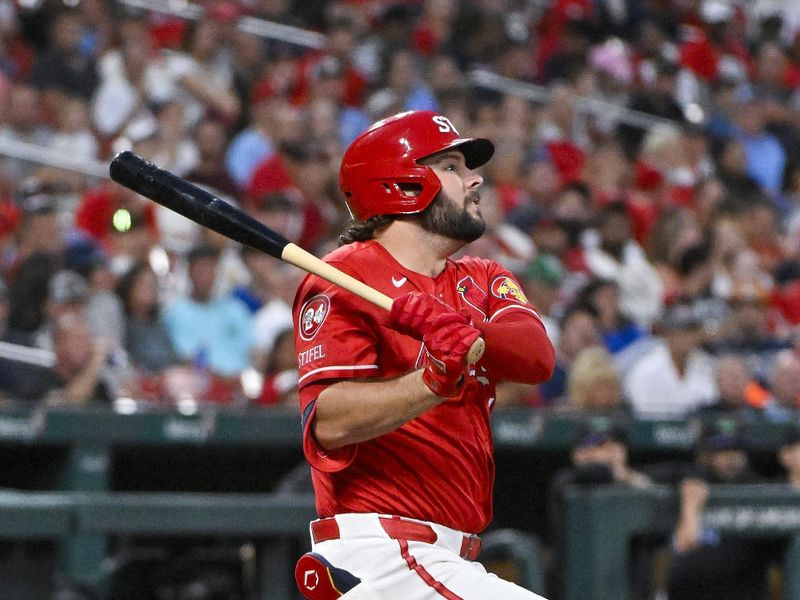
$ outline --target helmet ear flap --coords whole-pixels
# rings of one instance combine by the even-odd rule
[[[363,163],[358,165],[350,165],[342,178],[351,181],[355,184],[343,189],[348,207],[355,218],[365,220],[373,216],[384,214],[414,214],[422,211],[431,203],[441,188],[441,183],[437,175],[428,167],[417,165],[402,170],[393,165],[388,165],[386,170],[381,169],[380,165]]]

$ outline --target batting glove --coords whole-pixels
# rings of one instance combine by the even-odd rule
[[[393,301],[389,315],[389,327],[421,341],[431,332],[434,320],[441,315],[455,313],[455,310],[431,294],[414,291],[399,297]]]
[[[430,390],[438,396],[449,398],[458,396],[466,382],[470,366],[467,363],[467,355],[472,344],[480,335],[479,330],[472,326],[469,317],[452,310],[433,319],[429,332],[424,339],[427,355],[427,361],[422,376],[423,381]]]

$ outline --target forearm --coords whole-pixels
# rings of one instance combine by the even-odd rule
[[[488,322],[475,323],[486,343],[482,364],[493,376],[502,381],[512,381],[531,384],[543,382],[551,377],[555,360],[553,347],[542,324],[538,321],[532,319],[526,320],[494,323]]]
[[[227,116],[233,117],[237,116],[240,110],[239,102],[234,93],[226,91],[212,91],[198,78],[187,76],[180,81],[186,89],[204,104],[213,107],[217,109]]]
[[[325,388],[317,398],[315,416],[311,426],[317,442],[324,450],[331,450],[378,437],[394,430],[442,402],[443,398],[434,395],[421,379],[422,370],[417,370],[392,380],[362,382],[356,381],[342,381]]]
[[[65,399],[69,402],[81,404],[85,403],[91,396],[97,384],[103,365],[103,363],[93,359],[65,386],[63,391]]]

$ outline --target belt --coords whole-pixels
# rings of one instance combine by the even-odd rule
[[[396,517],[378,517],[379,523],[388,536],[393,539],[422,542],[431,544],[435,544],[438,539],[438,535],[430,525],[419,522],[406,520]],[[314,543],[319,543],[340,538],[339,526],[335,518],[330,517],[313,521],[310,526],[311,534]],[[460,557],[470,561],[476,560],[481,550],[482,541],[478,535],[462,535],[461,545],[459,553]]]

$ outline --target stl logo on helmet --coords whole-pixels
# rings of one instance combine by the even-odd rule
[[[516,282],[507,276],[501,276],[493,279],[491,286],[491,291],[494,296],[503,299],[512,299],[522,303],[527,304],[528,300]]]
[[[432,116],[432,120],[438,125],[439,132],[446,133],[453,132],[456,136],[460,136],[459,132],[448,118],[440,115]]]
[[[330,301],[328,297],[322,293],[309,299],[303,306],[300,312],[300,336],[306,341],[312,340],[323,324],[330,310]]]

